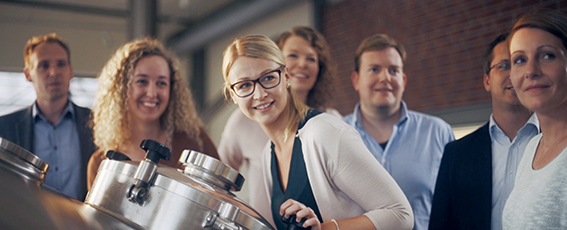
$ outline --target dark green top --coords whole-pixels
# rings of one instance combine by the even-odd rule
[[[271,205],[273,218],[277,229],[286,229],[288,225],[282,222],[279,212],[281,204],[289,199],[295,200],[311,208],[315,213],[320,221],[322,221],[321,215],[312,191],[307,172],[301,146],[302,146],[300,139],[296,135],[294,142],[292,156],[288,178],[288,183],[286,191],[284,191],[280,178],[278,162],[275,154],[273,141],[271,145],[271,173],[273,183]],[[311,109],[307,114],[306,118],[298,125],[298,130],[302,128],[309,119],[321,113],[319,111]]]

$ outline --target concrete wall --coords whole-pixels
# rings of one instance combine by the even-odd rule
[[[95,77],[115,50],[128,40],[128,18],[105,16],[42,8],[5,3],[0,3],[0,54],[0,71],[21,71],[23,67],[23,49],[27,40],[33,36],[55,32],[67,42],[71,50],[71,61],[76,75]],[[172,24],[160,24],[158,30],[158,39],[163,40],[174,31],[182,28]]]
[[[126,20],[99,16],[82,14],[31,7],[27,7],[4,3],[0,3],[0,54],[0,70],[22,71],[23,65],[23,49],[27,40],[33,36],[55,32],[67,42],[71,51],[71,62],[76,74],[95,76],[102,67],[113,51],[126,41]]]

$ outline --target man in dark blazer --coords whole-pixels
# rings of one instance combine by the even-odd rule
[[[33,83],[37,96],[35,103],[29,107],[4,116],[0,117],[0,137],[15,143],[38,156],[50,166],[46,176],[45,184],[73,198],[83,201],[87,192],[86,181],[86,170],[88,161],[91,155],[96,149],[93,140],[92,129],[87,125],[91,113],[89,109],[80,107],[71,102],[68,97],[70,81],[73,77],[68,46],[61,38],[54,34],[32,37],[27,43],[24,49],[24,73],[27,80]]]
[[[488,229],[497,230],[502,229],[502,221],[501,217],[505,202],[513,188],[517,166],[523,154],[525,147],[529,140],[539,132],[539,125],[537,117],[520,104],[509,78],[510,70],[510,61],[506,38],[507,34],[502,34],[489,45],[484,57],[484,77],[483,82],[486,90],[492,94],[492,114],[489,122],[472,133],[445,146],[444,152],[435,187],[431,213],[429,229],[464,229],[479,230]]]

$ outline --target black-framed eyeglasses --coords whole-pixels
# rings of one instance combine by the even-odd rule
[[[505,72],[509,71],[511,69],[511,65],[509,60],[505,60],[490,67],[487,73],[488,74],[491,70],[495,68],[498,71],[502,73]]]
[[[279,85],[281,81],[281,74],[286,66],[281,66],[279,69],[273,70],[267,72],[263,74],[258,78],[254,80],[248,80],[240,81],[230,85],[231,90],[239,97],[245,97],[249,96],[253,94],[255,90],[255,84],[257,83],[265,89],[270,89],[275,87]]]

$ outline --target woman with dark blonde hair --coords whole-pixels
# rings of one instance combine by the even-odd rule
[[[285,229],[286,225],[282,219],[295,216],[295,220],[304,220],[303,227],[311,227],[315,230],[326,229],[411,229],[413,225],[413,213],[409,204],[402,191],[392,178],[366,148],[361,138],[355,129],[344,122],[338,117],[312,109],[301,102],[292,91],[289,70],[286,66],[284,56],[274,42],[262,35],[249,35],[237,39],[226,48],[223,59],[222,70],[225,82],[224,90],[237,105],[244,115],[256,122],[270,139],[263,150],[262,170],[264,186],[267,199],[260,203],[270,205],[271,213],[277,229]],[[247,131],[240,131],[244,136]]]
[[[290,31],[283,32],[275,42],[283,53],[291,77],[290,81],[291,87],[299,100],[308,106],[341,117],[340,113],[335,109],[328,107],[331,99],[335,80],[335,66],[330,53],[330,49],[323,35],[311,27],[303,26],[293,27]],[[238,108],[233,112],[224,129],[218,150],[222,161],[237,169],[244,165],[247,172],[247,182],[249,189],[250,204],[261,214],[269,213],[269,210],[263,210],[258,202],[265,199],[263,189],[261,185],[261,152],[268,139],[258,124],[245,116]],[[244,127],[247,131],[247,135],[237,135]],[[266,218],[271,221],[270,217]]]
[[[105,153],[109,150],[115,150],[127,155],[131,160],[140,161],[144,159],[145,153],[139,146],[142,140],[151,139],[161,142],[171,149],[172,156],[170,161],[160,161],[160,164],[176,167],[180,166],[178,160],[183,150],[188,149],[199,151],[214,157],[218,158],[216,148],[203,128],[202,123],[196,112],[190,91],[183,78],[179,75],[176,58],[157,40],[146,38],[127,43],[118,49],[110,60],[105,65],[99,77],[99,87],[95,97],[93,109],[93,124],[94,140],[99,149],[94,153],[89,161],[87,176],[89,189],[92,184],[96,175],[100,163],[105,157]]]
[[[535,112],[539,120],[541,133],[533,138],[526,147],[525,152],[518,168],[514,187],[505,206],[503,216],[503,229],[567,229],[567,98],[567,17],[562,13],[555,11],[544,10],[530,13],[522,17],[514,24],[509,40],[511,66],[510,79],[521,103],[528,109]]]
[[[329,47],[323,35],[318,32],[313,28],[305,26],[293,27],[290,31],[283,32],[275,42],[281,50],[284,56],[287,66],[290,70],[292,88],[297,97],[305,104],[312,108],[320,109],[320,110],[340,116],[337,110],[328,107],[331,100],[335,81],[335,64],[332,59]]]

